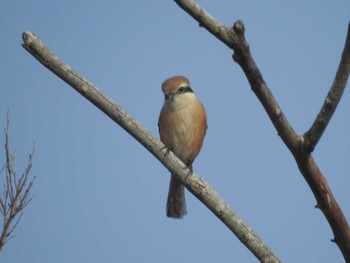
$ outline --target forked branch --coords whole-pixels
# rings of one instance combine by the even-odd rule
[[[330,189],[325,179],[310,153],[316,145],[334,112],[344,90],[349,74],[349,63],[350,59],[349,42],[350,27],[349,27],[345,46],[339,68],[333,85],[319,115],[316,119],[310,130],[303,136],[297,135],[292,128],[264,80],[250,52],[249,46],[244,36],[245,30],[243,22],[239,21],[235,22],[232,28],[228,28],[217,21],[206,11],[193,1],[187,0],[174,0],[178,5],[190,15],[203,27],[234,51],[233,59],[240,65],[246,76],[252,89],[262,104],[281,138],[292,153],[302,174],[310,187],[317,201],[317,207],[321,209],[334,233],[334,239],[341,251],[346,261],[350,263],[350,233],[349,226],[345,217]]]

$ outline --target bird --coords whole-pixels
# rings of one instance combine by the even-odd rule
[[[199,153],[202,147],[207,128],[207,115],[204,107],[197,98],[190,85],[190,81],[185,76],[175,76],[165,80],[162,85],[162,89],[165,99],[159,116],[158,125],[160,135],[160,139],[168,150],[166,151],[171,151],[184,163],[192,174],[192,163]],[[187,214],[184,187],[172,174],[171,176],[167,201],[166,208],[167,217],[180,219]]]

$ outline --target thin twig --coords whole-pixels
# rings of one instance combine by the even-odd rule
[[[16,221],[12,227],[11,230],[8,231],[7,236],[7,242],[11,237],[11,235],[14,230],[19,223],[20,219],[22,218],[23,212],[21,212],[19,216],[18,216]]]
[[[137,140],[148,150],[173,174],[184,184],[187,189],[191,192],[217,216],[254,254],[257,257],[265,262],[280,262],[270,249],[253,231],[225,201],[221,199],[217,193],[201,178],[194,173],[189,176],[187,170],[183,169],[186,166],[171,152],[165,156],[163,150],[165,146],[138,122],[130,116],[121,108],[88,81],[81,76],[68,65],[63,62],[48,49],[44,43],[40,40],[31,32],[25,32],[23,35],[23,47],[40,62],[96,106]]]
[[[23,210],[33,197],[29,197],[33,182],[34,178],[27,187],[27,182],[32,165],[32,159],[34,152],[34,148],[28,159],[28,165],[20,179],[17,182],[16,174],[13,167],[14,161],[14,156],[10,155],[9,136],[9,117],[7,114],[7,124],[5,130],[5,145],[6,165],[5,173],[6,183],[3,188],[3,193],[0,193],[0,211],[3,216],[3,227],[2,231],[0,235],[0,250],[2,249],[5,243],[13,237],[12,233],[17,226],[23,214]],[[16,220],[14,224],[12,223]]]

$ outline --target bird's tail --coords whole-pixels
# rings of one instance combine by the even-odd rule
[[[167,215],[168,217],[175,218],[181,218],[187,213],[186,206],[184,187],[172,174],[171,176],[170,185],[169,190],[166,209]]]

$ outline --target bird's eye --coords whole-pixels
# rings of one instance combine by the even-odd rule
[[[192,89],[188,86],[183,86],[179,88],[177,92],[179,94],[185,93],[188,92],[193,92]]]

